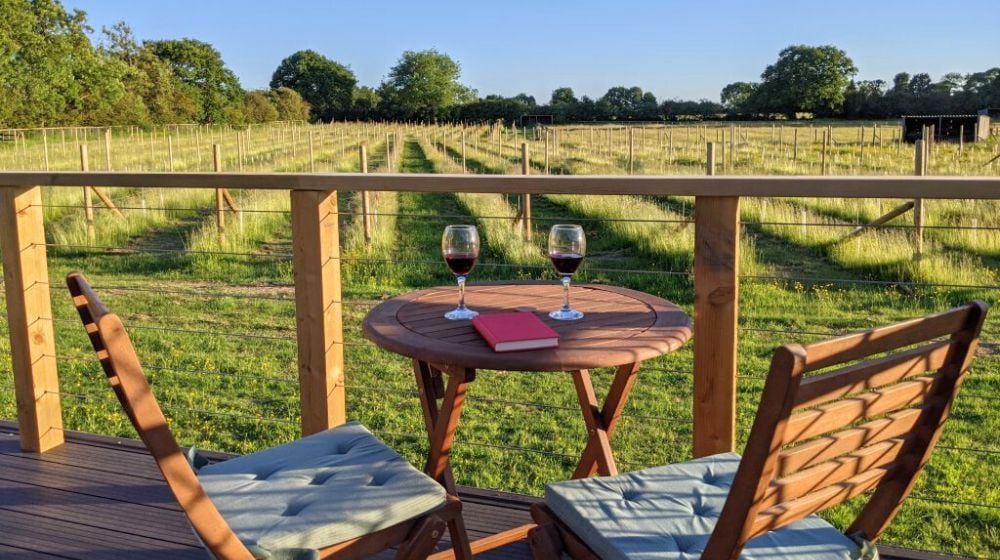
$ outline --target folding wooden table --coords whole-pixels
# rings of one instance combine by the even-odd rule
[[[589,437],[573,477],[618,474],[610,442],[642,362],[677,349],[690,338],[690,318],[674,304],[656,296],[624,288],[589,284],[574,285],[571,289],[571,305],[586,315],[578,321],[558,321],[548,318],[547,312],[562,306],[562,285],[550,282],[515,283],[470,285],[466,291],[467,306],[483,314],[519,310],[531,311],[560,334],[559,348],[505,353],[494,353],[468,321],[445,320],[444,313],[456,307],[458,287],[440,287],[404,294],[380,304],[369,313],[364,322],[364,335],[379,346],[412,359],[430,445],[425,472],[443,484],[450,494],[458,495],[448,459],[468,386],[475,378],[479,369],[536,372],[569,372],[573,380]],[[473,542],[470,547],[456,546],[453,555],[460,559],[525,538],[532,524]],[[599,405],[588,369],[612,366],[617,369],[607,398]],[[467,542],[464,525],[460,519],[449,527],[453,543]],[[448,377],[446,386],[442,374]]]

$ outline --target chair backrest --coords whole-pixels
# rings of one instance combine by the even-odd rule
[[[730,492],[702,558],[736,558],[750,539],[867,492],[872,494],[846,533],[859,533],[871,542],[877,539],[894,518],[931,455],[960,386],[974,356],[987,307],[978,301],[949,311],[804,346],[793,344],[776,349],[755,421]]]
[[[156,462],[174,496],[183,510],[197,535],[216,558],[230,560],[253,560],[253,555],[239,540],[206,494],[195,473],[173,436],[145,377],[128,335],[119,317],[108,310],[81,273],[71,273],[67,278],[67,283],[75,305],[108,380],[127,415]]]

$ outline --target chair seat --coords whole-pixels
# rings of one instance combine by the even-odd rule
[[[651,468],[616,476],[574,480],[546,485],[545,503],[567,526],[604,560],[683,560],[700,558],[719,517],[739,465],[740,457],[737,453],[724,453],[677,464]],[[861,558],[860,546],[821,518],[810,516],[778,530],[759,536],[748,543],[739,558],[746,560],[804,559],[815,560],[844,560]]]
[[[290,548],[320,549],[377,531],[424,514],[444,504],[447,497],[442,486],[415,468],[358,423],[349,423],[287,444],[204,467],[197,473],[206,492],[235,533],[246,545],[269,551]]]

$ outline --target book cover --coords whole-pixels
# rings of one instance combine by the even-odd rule
[[[497,352],[503,352],[550,348],[558,346],[559,335],[531,312],[513,312],[509,313],[483,314],[473,318],[472,323],[475,328],[491,347]]]

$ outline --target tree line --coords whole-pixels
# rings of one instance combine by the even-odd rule
[[[950,72],[935,83],[928,74],[897,74],[890,87],[883,80],[855,81],[856,67],[847,54],[833,46],[791,46],[783,50],[775,63],[766,67],[759,82],[735,82],[723,88],[719,101],[657,100],[654,94],[639,87],[614,86],[599,98],[578,97],[569,86],[556,89],[549,100],[538,101],[528,94],[483,96],[461,82],[461,65],[446,54],[433,50],[404,52],[378,87],[361,86],[349,67],[309,49],[293,53],[278,64],[267,90],[245,90],[214,46],[189,38],[139,41],[124,22],[103,30],[95,42],[83,11],[68,11],[59,0],[0,0],[0,127],[182,123],[186,122],[242,124],[278,120],[330,120],[513,121],[530,114],[551,115],[556,122],[637,121],[827,117],[882,119],[906,114],[974,112],[977,108],[1000,106],[1000,67],[966,75]]]

